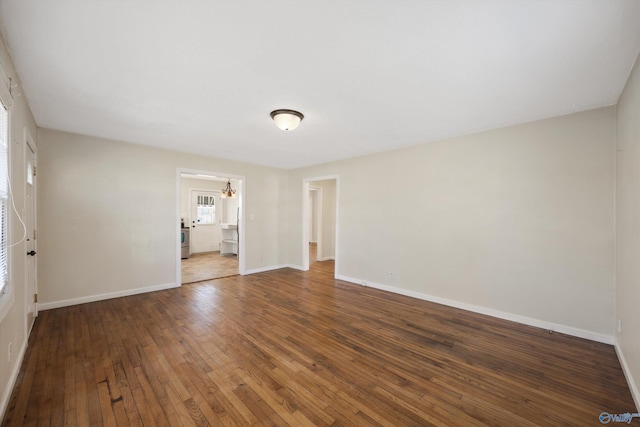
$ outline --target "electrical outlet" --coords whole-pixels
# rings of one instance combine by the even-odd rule
[[[8,361],[10,362],[12,358],[12,343],[11,341],[8,345]]]
[[[389,277],[392,279],[395,277],[394,272],[389,272]]]

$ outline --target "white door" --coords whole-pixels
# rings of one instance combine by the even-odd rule
[[[211,252],[220,250],[220,221],[219,217],[223,211],[219,209],[220,191],[195,190],[191,190],[191,216],[192,226],[190,236],[191,253]]]
[[[26,153],[25,157],[26,169],[26,190],[25,211],[24,215],[26,230],[26,243],[27,259],[26,263],[27,299],[27,326],[30,331],[37,315],[37,297],[36,262],[36,242],[35,219],[35,201],[36,171],[35,152],[28,141],[26,145]]]

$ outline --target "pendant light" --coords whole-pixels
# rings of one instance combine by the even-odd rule
[[[270,115],[274,121],[277,127],[283,130],[288,131],[296,129],[300,123],[304,119],[304,115],[298,111],[286,109],[279,109],[271,112]]]
[[[225,188],[221,190],[221,198],[236,198],[236,190],[232,189],[230,184],[230,180],[228,180],[228,182]]]

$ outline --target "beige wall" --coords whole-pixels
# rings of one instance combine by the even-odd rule
[[[617,106],[617,160],[616,164],[617,180],[616,194],[617,198],[616,209],[616,226],[617,246],[615,320],[617,350],[626,372],[636,404],[640,409],[640,394],[638,381],[640,381],[640,63],[637,61]],[[617,329],[619,320],[621,324],[621,333]]]
[[[10,386],[18,371],[21,357],[25,350],[27,341],[26,312],[25,308],[27,299],[25,283],[26,247],[23,242],[10,249],[10,262],[9,266],[10,284],[12,288],[12,303],[7,307],[7,311],[0,321],[0,420],[8,402],[10,391]],[[32,137],[36,139],[37,129],[27,102],[24,96],[7,50],[1,37],[0,39],[0,62],[7,73],[18,86],[14,90],[14,97],[10,113],[10,119],[11,143],[9,148],[10,154],[11,180],[13,196],[16,210],[22,215],[24,211],[25,172],[24,162],[25,146],[24,133],[25,127]],[[10,218],[10,240],[15,243],[20,240],[23,230],[16,216],[12,214]],[[8,360],[8,344],[12,342],[12,360]]]
[[[103,294],[110,295],[175,286],[177,270],[177,169],[212,171],[246,177],[244,191],[246,198],[246,270],[253,270],[286,264],[286,249],[278,243],[285,240],[285,216],[281,209],[286,199],[287,173],[281,170],[236,162],[155,149],[143,146],[42,129],[39,133],[40,152],[39,233],[39,268],[40,300],[43,307],[48,308],[91,300]]]
[[[301,191],[303,179],[338,174],[339,197],[338,201],[337,274],[341,278],[461,306],[604,341],[612,342],[614,287],[614,231],[613,226],[615,109],[610,107],[428,144],[290,171],[289,180],[290,264],[301,265]]]

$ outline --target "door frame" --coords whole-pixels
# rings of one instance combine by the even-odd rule
[[[309,231],[307,226],[308,210],[308,204],[309,192],[311,187],[311,183],[315,181],[335,180],[336,184],[335,203],[335,245],[334,249],[335,257],[334,278],[338,278],[339,264],[340,259],[339,254],[340,222],[339,208],[340,182],[339,175],[329,175],[317,177],[305,178],[302,181],[302,198],[301,202],[302,208],[302,230],[301,237],[302,243],[301,247],[302,261],[302,271],[309,271]],[[318,245],[318,252],[320,248]]]
[[[240,275],[246,275],[246,238],[245,215],[244,203],[245,199],[245,187],[246,177],[241,175],[233,174],[225,172],[183,168],[178,167],[176,170],[176,185],[175,216],[174,220],[175,228],[175,257],[176,263],[175,268],[176,286],[182,286],[181,267],[181,231],[180,227],[181,209],[181,174],[197,174],[213,176],[221,176],[237,180],[237,187],[239,214],[239,228],[238,257],[239,267],[238,271]]]
[[[23,137],[24,141],[23,148],[23,176],[24,180],[23,193],[24,208],[21,216],[25,218],[26,205],[27,201],[27,186],[29,185],[26,180],[27,166],[27,149],[33,152],[34,163],[33,167],[37,169],[37,147],[34,139],[26,126],[23,129]],[[34,291],[32,295],[28,290],[25,293],[25,329],[29,335],[38,315],[38,303],[34,300],[34,322],[29,326],[28,319],[30,298],[34,298],[38,293],[38,283],[37,266],[38,264],[37,257],[33,258],[33,269]],[[32,189],[33,205],[32,219],[35,234],[37,232],[37,201],[38,197],[37,176],[37,171],[34,176]],[[25,284],[29,276],[29,262],[25,255],[24,272]],[[36,238],[33,243],[34,251],[38,252],[38,239]],[[25,249],[22,253],[26,253],[26,240],[27,236],[25,234]],[[25,233],[27,231],[25,226]]]

